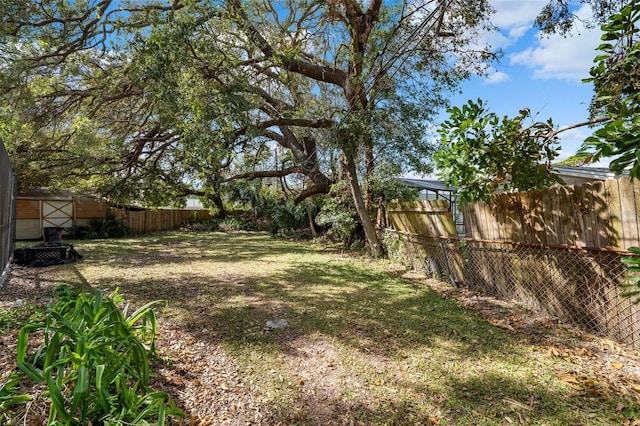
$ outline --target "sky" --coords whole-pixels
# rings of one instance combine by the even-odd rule
[[[589,71],[597,54],[596,47],[601,43],[599,27],[588,29],[579,21],[571,36],[542,36],[533,25],[535,18],[548,0],[490,0],[497,12],[492,20],[501,31],[487,34],[485,39],[495,48],[501,48],[505,53],[500,62],[494,65],[487,78],[475,77],[461,85],[463,93],[454,95],[451,99],[452,106],[461,106],[470,99],[482,99],[488,102],[489,109],[499,115],[515,116],[521,108],[529,108],[533,114],[537,114],[536,121],[545,121],[551,117],[555,126],[560,128],[589,120],[588,108],[593,93],[592,84],[580,81],[589,76]],[[555,161],[564,159],[575,153],[583,140],[593,132],[588,126],[560,133],[561,156]],[[574,12],[580,17],[591,17],[589,6],[582,6]],[[596,166],[607,166],[605,162]]]

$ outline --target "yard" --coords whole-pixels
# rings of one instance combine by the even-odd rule
[[[286,241],[261,233],[170,233],[125,239],[72,242],[85,259],[78,263],[44,268],[15,268],[0,294],[0,371],[7,372],[15,367],[15,348],[18,329],[39,304],[47,303],[51,290],[64,282],[87,289],[118,289],[134,307],[159,298],[167,302],[158,312],[160,359],[153,361],[153,387],[168,392],[187,415],[184,424],[213,425],[416,425],[640,425],[640,363],[637,349],[582,333],[514,305],[475,295],[401,269],[398,265],[344,254],[328,243]],[[23,424],[39,424],[38,419],[46,418],[46,403],[37,397],[16,420]],[[16,308],[17,298],[25,304]]]

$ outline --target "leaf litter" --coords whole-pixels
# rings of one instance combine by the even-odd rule
[[[295,424],[336,425],[366,424],[356,413],[379,408],[363,378],[344,365],[344,357],[330,340],[320,335],[296,335],[292,327],[270,331],[282,334],[281,343],[287,349],[282,356],[283,369],[289,372],[286,377],[274,370],[272,379],[282,382],[282,386],[294,395],[285,417],[277,403],[262,392],[260,378],[245,365],[240,365],[217,338],[216,329],[221,325],[203,314],[194,330],[175,323],[173,318],[160,315],[157,347],[161,358],[153,361],[153,387],[168,392],[188,417],[173,424],[194,425],[262,425]],[[533,313],[516,304],[495,299],[463,289],[455,289],[439,281],[428,279],[418,273],[406,273],[403,278],[429,286],[443,297],[456,300],[460,306],[477,312],[485,322],[526,340],[532,357],[551,358],[557,361],[555,376],[572,390],[565,397],[577,399],[579,407],[585,399],[617,395],[632,403],[640,404],[640,356],[637,348],[588,334],[564,324],[556,319]],[[44,304],[50,300],[51,291],[60,283],[59,266],[45,269],[14,268],[4,288],[0,289],[0,308],[12,308],[17,298],[31,303]],[[503,418],[505,424],[531,424],[529,416],[538,401],[504,396],[501,401],[506,413]],[[15,367],[16,331],[0,336],[0,366],[3,372],[0,381]],[[445,418],[456,411],[456,407],[446,408],[446,399],[441,395],[434,400],[445,407],[440,413],[425,413],[419,421],[423,424],[450,424]],[[46,410],[43,398],[37,398],[29,408],[34,416],[19,418],[20,424],[39,424]],[[393,369],[384,357],[365,351],[361,353],[363,361],[376,367],[383,374]],[[187,299],[194,297],[193,287],[177,285],[171,297]],[[243,280],[231,275],[223,278],[240,290],[246,286]],[[386,389],[385,374],[371,380],[374,386]],[[203,302],[192,307],[206,315],[207,304]],[[629,409],[629,403],[619,402],[616,410],[623,412]],[[640,425],[640,421],[630,417],[623,425]],[[264,323],[255,323],[256,334],[264,332]],[[411,356],[407,351],[400,351],[399,359],[406,360]],[[274,314],[281,314],[282,307],[276,307]],[[412,424],[400,420],[392,424]],[[357,399],[346,392],[357,392]],[[407,372],[395,372],[400,378]],[[379,342],[368,342],[365,348]]]

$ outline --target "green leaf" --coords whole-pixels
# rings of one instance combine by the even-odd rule
[[[28,378],[36,383],[43,383],[45,380],[42,370],[27,362],[19,362],[18,367]]]
[[[62,418],[63,421],[70,423],[73,421],[73,416],[67,411],[66,406],[65,399],[57,382],[53,378],[50,373],[51,372],[51,368],[45,371],[45,375],[47,379],[48,389],[49,395],[51,399],[51,410],[54,416],[54,418],[58,416]]]

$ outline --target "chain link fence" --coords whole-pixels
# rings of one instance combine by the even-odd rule
[[[15,177],[7,153],[1,140],[0,143],[0,289],[8,276],[8,271],[12,256],[15,238],[15,204],[16,192]]]
[[[625,296],[622,286],[627,283],[628,272],[621,259],[632,255],[625,250],[591,249],[446,238],[432,238],[386,229],[385,240],[390,256],[418,270],[424,270],[428,275],[449,280],[454,286],[464,286],[504,300],[511,300],[538,311],[542,311],[594,334],[610,338],[640,347],[640,304],[635,304],[633,299]]]

